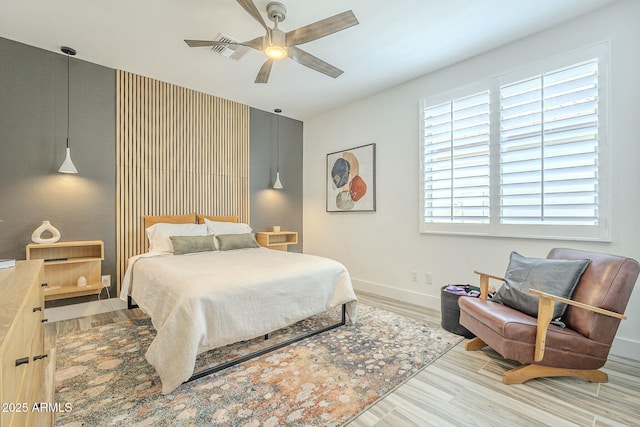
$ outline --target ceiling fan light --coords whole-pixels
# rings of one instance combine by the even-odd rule
[[[282,59],[286,57],[287,55],[287,51],[285,47],[276,45],[268,45],[264,50],[264,52],[269,58],[274,59]]]
[[[282,59],[287,57],[286,40],[286,34],[277,27],[277,20],[276,22],[276,26],[268,32],[267,36],[264,39],[264,52],[269,58],[274,59]]]

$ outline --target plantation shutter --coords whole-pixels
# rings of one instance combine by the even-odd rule
[[[504,224],[598,225],[598,60],[589,61],[500,87],[500,220]]]
[[[490,196],[489,191],[490,177],[489,158],[490,132],[490,94],[487,90],[476,94],[455,99],[439,105],[423,107],[423,137],[424,221],[432,223],[489,223],[490,215]]]

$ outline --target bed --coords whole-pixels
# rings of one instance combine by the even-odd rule
[[[211,369],[204,373],[193,373],[197,355],[215,348],[265,335],[299,321],[343,305],[342,324],[356,322],[356,299],[348,271],[341,263],[322,257],[267,249],[251,244],[252,232],[245,233],[248,225],[235,222],[233,217],[209,219],[188,216],[182,218],[172,217],[147,217],[146,229],[165,230],[162,239],[150,234],[150,252],[131,257],[123,280],[120,298],[126,300],[131,296],[142,310],[149,315],[157,334],[145,355],[161,377],[163,394],[169,393],[185,381],[205,375],[217,369]],[[180,240],[209,244],[206,237],[202,237],[204,224],[208,238],[215,242],[215,250],[204,250],[182,253]],[[158,243],[174,232],[198,236],[188,240],[183,234],[173,235],[174,250],[170,251]],[[166,226],[172,222],[183,225]],[[238,245],[238,239],[246,243]]]

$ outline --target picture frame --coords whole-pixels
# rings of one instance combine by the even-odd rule
[[[376,151],[376,143],[369,144],[338,151],[326,155],[326,212],[364,212],[376,210],[376,185],[375,181]]]

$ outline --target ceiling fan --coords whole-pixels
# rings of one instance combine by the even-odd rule
[[[286,19],[286,7],[280,2],[269,2],[266,8],[268,18],[275,23],[273,28],[268,27],[252,0],[236,0],[266,31],[266,34],[246,42],[236,42],[193,40],[184,40],[189,47],[206,47],[238,45],[245,46],[264,52],[268,58],[259,71],[254,83],[267,83],[269,78],[274,60],[281,59],[288,57],[300,64],[334,78],[340,76],[343,71],[297,47],[297,46],[329,35],[355,25],[359,23],[352,11],[350,10],[285,33],[277,25]]]

